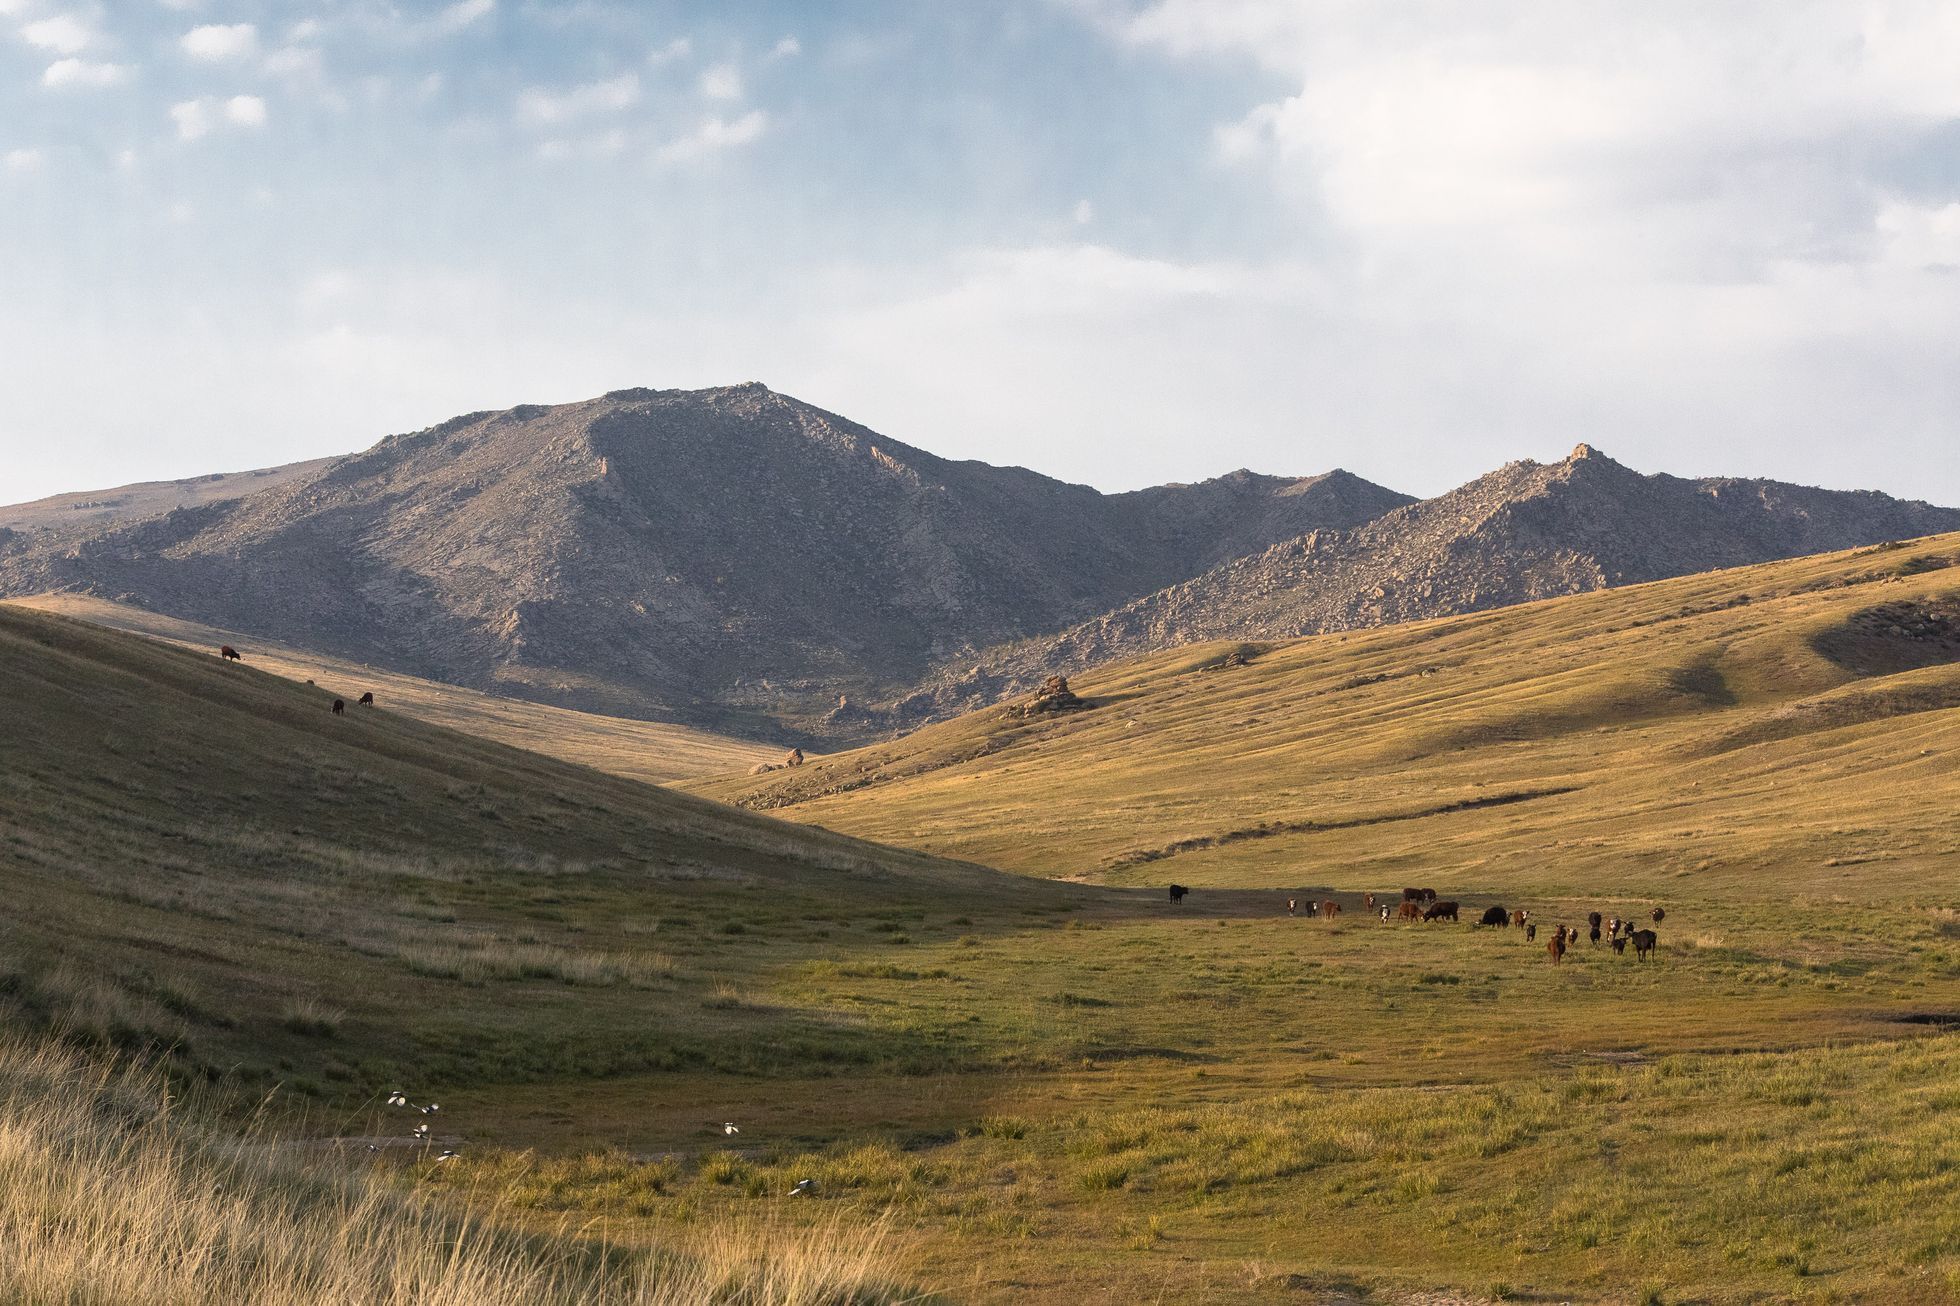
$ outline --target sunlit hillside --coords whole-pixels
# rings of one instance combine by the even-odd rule
[[[712,795],[827,827],[1044,875],[1114,883],[1271,885],[1393,891],[1410,882],[1489,896],[1604,886],[1643,895],[1790,892],[1868,896],[1950,881],[1960,854],[1960,569],[1960,537],[1950,537],[1722,572],[1458,618],[1269,646],[1204,645],[1111,667],[1076,680],[1084,710],[1027,715],[1014,703],[780,775],[724,777],[698,786]]]

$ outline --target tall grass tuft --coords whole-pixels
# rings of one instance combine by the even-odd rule
[[[299,1150],[262,1131],[238,1138],[184,1104],[171,1102],[159,1074],[99,1062],[56,1045],[0,1040],[0,1299],[163,1306],[218,1300],[488,1306],[505,1303],[665,1306],[704,1302],[871,1306],[912,1297],[897,1284],[883,1226],[861,1231],[833,1224],[796,1230],[746,1223],[709,1226],[660,1251],[621,1247],[593,1238],[520,1232],[317,1152]]]

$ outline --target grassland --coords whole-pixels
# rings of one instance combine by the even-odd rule
[[[892,1233],[887,1274],[958,1300],[1959,1301],[1960,933],[1953,665],[1940,638],[1893,636],[1906,607],[1937,613],[1960,585],[1959,540],[1712,576],[1440,623],[1248,651],[1206,648],[1083,677],[1089,710],[1047,721],[989,713],[760,783],[736,776],[705,786],[789,817],[1087,883],[1015,876],[754,816],[380,712],[335,719],[305,686],[50,617],[0,608],[0,665],[21,688],[0,750],[0,866],[16,905],[0,929],[9,1023],[89,1050],[174,1047],[174,1076],[272,1094],[278,1134],[381,1147],[367,1181],[504,1233],[556,1238],[590,1223],[624,1247],[659,1248],[742,1221]],[[1360,894],[1408,883],[1532,910],[1543,923],[1667,908],[1658,959],[1644,964],[1583,943],[1557,968],[1516,930],[1383,924],[1361,914]],[[444,1104],[432,1143],[463,1155],[435,1166],[380,1095],[397,1085]],[[1344,902],[1337,921],[1286,917],[1294,889]],[[1172,878],[1197,890],[1177,908],[1154,886]]]
[[[8,601],[209,653],[226,644],[242,649],[252,667],[298,682],[311,681],[352,702],[368,691],[390,712],[630,778],[656,784],[727,771],[745,771],[757,762],[780,760],[786,748],[721,735],[683,725],[603,716],[493,695],[315,653],[87,595],[55,593]]]

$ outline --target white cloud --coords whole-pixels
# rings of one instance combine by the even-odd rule
[[[190,12],[202,8],[203,0],[158,0],[164,8],[177,12]]]
[[[1079,225],[1087,225],[1093,222],[1095,215],[1094,205],[1088,198],[1078,200],[1072,211],[1072,216],[1075,223]]]
[[[249,95],[238,95],[225,99],[206,97],[176,103],[169,111],[181,139],[191,141],[203,138],[221,125],[253,130],[265,126],[268,120],[267,105],[261,97]]]
[[[520,121],[533,126],[558,125],[590,117],[621,112],[637,104],[641,96],[641,84],[636,74],[628,73],[612,79],[590,83],[560,91],[532,88],[520,93],[516,103],[516,116]]]
[[[740,71],[734,64],[726,62],[708,67],[701,75],[699,83],[701,93],[709,99],[728,100],[739,99],[743,93],[743,81]]]
[[[496,0],[458,0],[442,10],[435,21],[440,30],[448,32],[459,31],[492,14],[496,8]]]
[[[650,67],[658,67],[687,58],[692,54],[693,46],[690,38],[678,37],[648,51],[647,62]]]
[[[319,20],[308,18],[295,23],[288,33],[288,40],[292,42],[304,42],[316,39],[324,32],[324,26]]]
[[[50,88],[97,88],[115,85],[123,80],[128,70],[124,66],[112,63],[95,63],[72,57],[56,61],[45,69],[41,79],[43,86]]]
[[[265,102],[261,97],[250,95],[236,95],[227,100],[224,107],[225,118],[232,124],[249,128],[259,128],[266,124],[268,115]]]
[[[64,55],[78,54],[92,43],[95,35],[89,25],[74,15],[61,14],[29,23],[21,29],[21,36],[32,45]]]
[[[662,145],[655,153],[656,161],[666,164],[685,164],[703,160],[725,151],[750,144],[762,135],[768,124],[767,114],[761,110],[752,110],[732,120],[716,116],[704,119],[694,132]]]
[[[799,39],[792,35],[783,37],[772,47],[769,56],[772,60],[777,60],[795,57],[801,53],[802,47]]]
[[[257,52],[258,34],[255,25],[250,23],[202,25],[189,31],[180,39],[180,47],[190,58],[210,62],[221,62],[245,58]]]
[[[44,162],[44,154],[37,148],[20,147],[9,150],[0,158],[0,162],[9,172],[24,173],[38,170]]]

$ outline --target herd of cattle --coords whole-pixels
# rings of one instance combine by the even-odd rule
[[[224,661],[243,661],[242,655],[230,644],[220,646],[219,657]],[[330,711],[335,715],[343,715],[346,710],[346,702],[337,696],[331,703]],[[374,694],[370,691],[362,694],[357,701],[360,705],[375,706]],[[308,679],[305,683],[309,686],[314,686],[315,681]]]
[[[1404,887],[1399,904],[1378,900],[1376,893],[1364,893],[1364,905],[1384,922],[1398,919],[1411,922],[1459,921],[1461,909],[1457,901],[1439,901],[1435,889]],[[1622,955],[1631,943],[1637,959],[1644,961],[1655,952],[1657,932],[1650,928],[1636,928],[1633,921],[1591,910],[1587,917],[1587,934],[1592,946],[1606,941],[1616,955]],[[1522,928],[1527,941],[1536,941],[1537,926],[1527,909],[1508,910],[1499,904],[1486,908],[1476,923],[1481,926]],[[1339,901],[1286,899],[1288,916],[1306,915],[1332,919],[1342,913]],[[1557,964],[1580,937],[1580,930],[1561,924],[1555,926],[1546,948],[1552,964]],[[1178,904],[1191,892],[1187,886],[1169,885],[1170,902]],[[1649,913],[1656,926],[1665,919],[1665,909],[1657,906]]]

